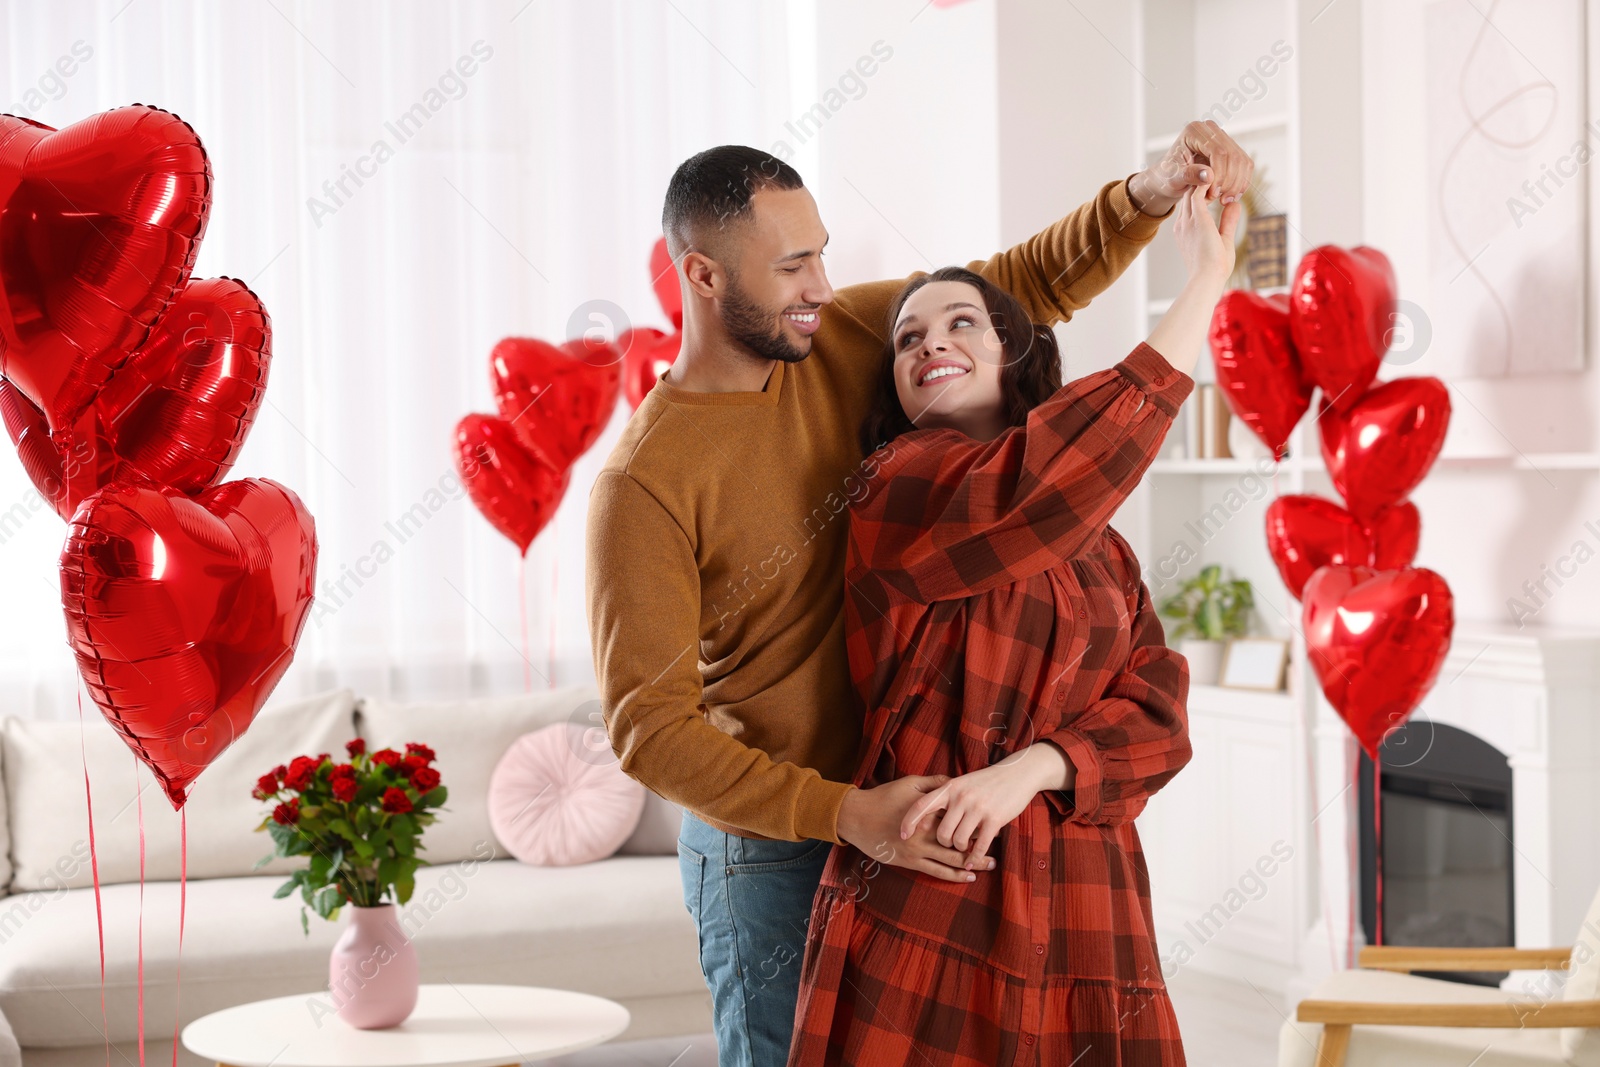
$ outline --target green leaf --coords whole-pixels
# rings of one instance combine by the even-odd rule
[[[1162,600],[1157,609],[1158,614],[1178,621],[1168,637],[1174,640],[1190,636],[1212,640],[1246,635],[1249,624],[1248,612],[1255,602],[1249,581],[1245,579],[1222,580],[1221,564],[1208,564],[1195,576],[1185,580],[1178,591]]]
[[[410,900],[415,888],[414,873],[408,872],[399,877],[394,883],[399,904],[404,905]]]
[[[313,906],[318,914],[325,919],[331,918],[341,903],[338,887],[334,885],[328,885],[318,890],[313,898]]]
[[[304,837],[295,827],[274,822],[268,828],[277,848],[278,856],[289,857],[305,854],[310,849]]]
[[[303,930],[308,937],[309,934],[309,929],[308,914],[306,908],[302,906],[301,913]]]
[[[282,899],[291,895],[297,886],[301,885],[305,871],[295,871],[288,880],[277,888],[273,895],[274,899]]]

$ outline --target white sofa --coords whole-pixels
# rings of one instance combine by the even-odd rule
[[[592,759],[612,759],[599,726],[594,689],[574,688],[521,697],[411,706],[357,699],[348,689],[270,707],[197,782],[188,805],[188,886],[180,961],[178,818],[148,773],[89,705],[82,734],[77,723],[5,720],[0,761],[5,810],[0,822],[0,957],[0,1067],[91,1067],[104,1064],[99,951],[85,806],[84,761],[91,783],[105,933],[104,1013],[116,1063],[138,1063],[136,986],[139,937],[139,811],[146,827],[143,935],[146,1055],[151,1063],[171,1062],[174,1028],[221,1007],[305,991],[310,1011],[328,1011],[327,968],[330,949],[345,924],[310,917],[310,936],[302,931],[299,898],[272,899],[290,865],[280,860],[255,873],[254,863],[272,850],[267,834],[252,832],[266,807],[248,796],[257,776],[299,754],[342,754],[345,742],[359,733],[373,748],[416,741],[432,745],[451,798],[423,840],[428,861],[400,918],[416,944],[423,982],[531,983],[595,993],[617,1000],[633,1013],[626,1039],[710,1031],[710,1002],[698,968],[696,932],[682,902],[675,855],[678,809],[651,795],[639,828],[614,858],[581,866],[539,869],[510,859],[489,828],[485,794],[492,766],[513,738],[557,720],[592,723]],[[202,1062],[180,1049],[179,1062],[196,1066]]]

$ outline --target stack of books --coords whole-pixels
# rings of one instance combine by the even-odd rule
[[[1185,406],[1185,457],[1198,459],[1233,458],[1228,442],[1228,430],[1232,415],[1217,385],[1208,383],[1196,386],[1190,401]]]

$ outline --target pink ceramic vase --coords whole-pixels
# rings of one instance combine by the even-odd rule
[[[418,999],[419,973],[415,949],[398,924],[394,903],[363,907],[346,905],[350,921],[331,952],[329,988],[340,1018],[353,1028],[380,1029],[398,1025],[411,1015]]]

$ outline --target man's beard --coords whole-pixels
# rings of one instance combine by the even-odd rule
[[[722,309],[723,325],[733,341],[747,348],[759,357],[791,363],[797,363],[806,359],[810,351],[797,348],[784,334],[780,322],[781,314],[772,313],[753,302],[731,275]]]

